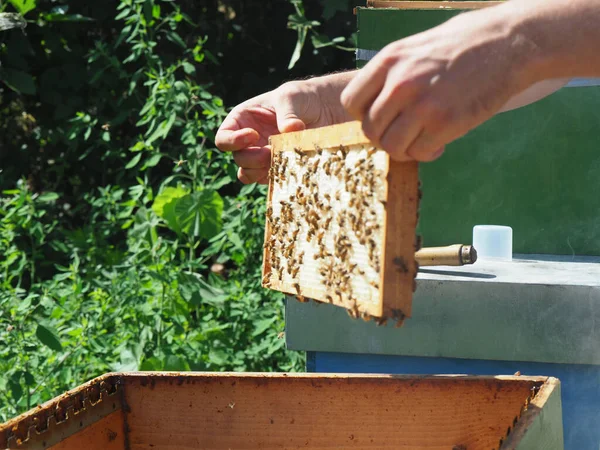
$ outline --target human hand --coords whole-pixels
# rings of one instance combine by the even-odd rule
[[[388,152],[393,159],[400,161],[408,160],[431,161],[442,155],[445,145],[460,137],[498,112],[509,100],[534,82],[527,70],[526,61],[535,54],[535,47],[512,28],[516,13],[510,2],[502,5],[462,14],[433,29],[392,43],[379,52],[353,79],[342,93],[341,102],[354,119],[362,121],[364,134],[372,141]]]
[[[268,184],[268,172],[270,165],[270,149],[267,142],[271,135],[340,123],[351,119],[340,103],[340,94],[355,72],[347,72],[301,81],[289,82],[274,90],[253,98],[237,106],[231,111],[218,130],[216,137],[216,146],[223,151],[233,151],[235,163],[239,166],[238,177],[244,183],[257,182],[263,184]]]

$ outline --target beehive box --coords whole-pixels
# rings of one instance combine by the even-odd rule
[[[305,449],[350,448],[424,450],[561,449],[560,389],[558,380],[544,377],[481,377],[447,376],[423,377],[372,375],[150,373],[114,373],[100,377],[0,426],[0,449],[106,450],[137,449]]]
[[[342,124],[271,137],[272,163],[270,171],[263,265],[263,286],[295,295],[301,301],[308,298],[344,307],[355,317],[402,320],[411,315],[411,305],[417,266],[414,255],[417,245],[415,233],[419,200],[418,167],[416,162],[397,163],[391,160],[386,152],[373,146],[363,134],[360,122],[350,122]]]

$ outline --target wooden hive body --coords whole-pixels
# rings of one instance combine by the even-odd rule
[[[355,317],[402,320],[411,315],[411,304],[417,267],[414,256],[419,197],[418,166],[416,162],[397,163],[391,160],[386,152],[373,146],[362,132],[360,122],[349,122],[344,124],[279,135],[271,137],[272,154],[263,263],[263,285],[269,288],[311,299],[344,307]]]
[[[0,449],[100,450],[251,449],[338,449],[351,448],[420,450],[561,449],[560,383],[556,379],[544,377],[497,377],[294,374],[174,373],[110,373],[83,385],[21,416],[0,425]]]

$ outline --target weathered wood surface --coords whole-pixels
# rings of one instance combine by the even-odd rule
[[[65,423],[72,433],[51,445],[47,444],[61,431],[54,428],[39,435],[45,439],[18,445],[0,439],[0,448],[51,448],[55,450],[146,449],[162,450],[187,449],[256,449],[303,448],[318,449],[351,448],[422,450],[464,448],[471,450],[520,449],[520,442],[532,442],[532,436],[545,431],[554,446],[543,449],[556,449],[561,429],[558,381],[547,377],[396,376],[388,375],[217,373],[145,373],[107,374],[102,380],[118,386],[122,395],[99,401],[116,402],[118,409],[86,426],[79,425],[77,416],[66,416]],[[0,426],[0,437],[10,434],[33,414],[41,414],[38,409]],[[85,390],[85,386],[69,392],[72,397]]]

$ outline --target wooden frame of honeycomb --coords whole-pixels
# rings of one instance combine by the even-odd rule
[[[386,152],[373,146],[362,132],[360,122],[349,122],[343,124],[274,136],[270,139],[272,155],[269,184],[263,265],[262,286],[294,295],[301,301],[313,300],[330,303],[346,308],[352,317],[373,318],[381,323],[390,318],[402,323],[403,319],[410,316],[417,266],[415,258],[419,195],[418,166],[416,162],[399,163],[391,160]]]

